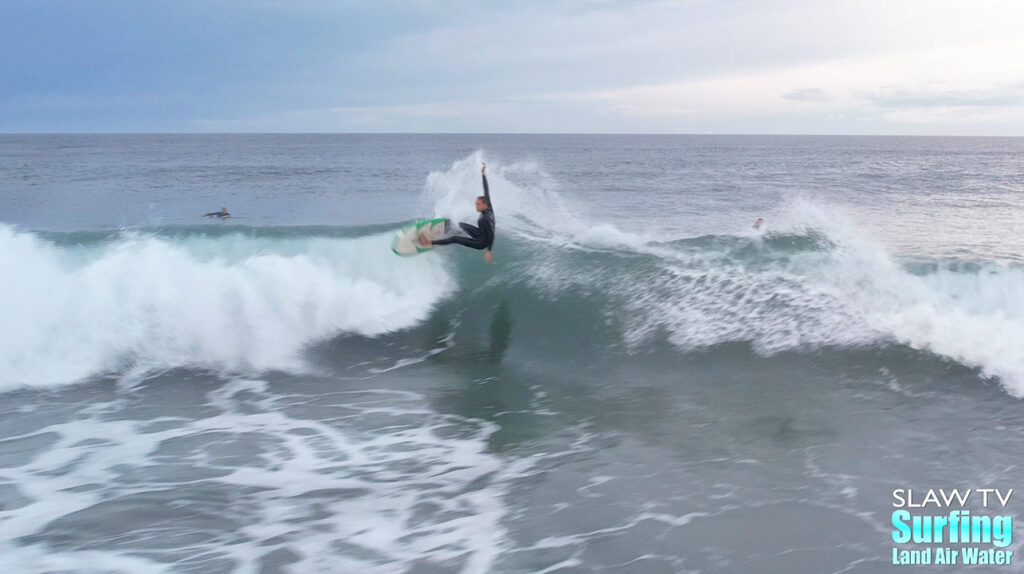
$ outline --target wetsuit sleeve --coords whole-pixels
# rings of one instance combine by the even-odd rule
[[[495,235],[495,228],[493,209],[493,204],[489,192],[489,187],[485,172],[482,173],[482,183],[484,191],[484,197],[486,198],[488,206],[488,211],[490,216],[488,219],[490,228],[487,237],[486,250],[491,251]]]

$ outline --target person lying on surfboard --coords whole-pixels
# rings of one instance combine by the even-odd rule
[[[226,207],[222,207],[220,211],[216,212],[211,212],[206,214],[201,217],[203,218],[217,218],[223,220],[223,219],[232,218]]]
[[[431,241],[424,233],[419,234],[420,243],[426,246],[439,245],[457,244],[480,250],[485,250],[484,257],[489,264],[492,260],[491,248],[495,237],[495,217],[491,202],[486,174],[486,163],[483,162],[481,171],[484,195],[476,197],[476,209],[480,214],[477,227],[466,223],[459,223],[460,228],[469,236],[453,236]]]

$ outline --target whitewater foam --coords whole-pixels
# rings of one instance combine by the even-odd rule
[[[128,393],[84,407],[72,417],[7,441],[45,437],[48,445],[23,461],[0,468],[0,481],[17,486],[23,501],[16,509],[0,508],[0,564],[6,571],[157,572],[190,570],[256,572],[261,570],[395,572],[423,566],[454,567],[468,573],[488,572],[504,543],[505,481],[523,470],[487,452],[487,437],[497,429],[493,424],[434,412],[418,394],[393,391],[328,392],[312,397],[274,394],[263,381],[239,379],[210,388],[200,404],[187,416],[131,417],[131,404],[152,399]],[[346,416],[322,420],[304,415],[313,407],[335,409]]]
[[[617,287],[629,292],[633,317],[631,336],[638,340],[659,328],[668,328],[671,341],[684,348],[704,347],[730,341],[749,341],[762,353],[830,346],[861,346],[894,342],[934,353],[980,369],[987,376],[999,378],[1009,393],[1024,397],[1024,357],[1019,344],[1024,337],[1024,269],[1002,263],[985,263],[967,267],[939,264],[930,272],[919,276],[891,255],[872,234],[836,211],[801,200],[788,205],[779,219],[791,222],[787,235],[795,241],[812,235],[828,239],[814,243],[828,248],[769,254],[760,239],[735,239],[733,245],[756,241],[755,260],[743,248],[680,253],[665,260],[651,276]]]
[[[308,238],[269,242],[236,235],[174,239],[130,233],[89,248],[62,249],[33,235],[0,225],[0,267],[11,272],[0,275],[0,292],[5,293],[7,311],[0,316],[0,381],[5,387],[75,381],[94,374],[132,366],[143,369],[195,366],[226,371],[305,368],[300,351],[309,344],[343,332],[371,336],[411,327],[427,317],[433,307],[456,287],[441,258],[429,256],[406,260],[388,256],[389,235],[374,235],[352,239]]]

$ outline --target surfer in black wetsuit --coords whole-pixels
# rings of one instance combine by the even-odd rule
[[[227,211],[226,207],[222,207],[219,212],[213,212],[205,214],[201,217],[206,218],[217,218],[223,220],[231,217],[230,213]]]
[[[457,244],[480,250],[486,250],[484,254],[485,259],[489,264],[492,260],[491,248],[495,237],[495,218],[491,202],[486,174],[486,163],[483,163],[481,171],[484,194],[476,198],[476,209],[480,214],[477,227],[466,223],[459,223],[460,228],[469,236],[453,236],[432,241],[423,234],[420,234],[420,241],[424,246]]]

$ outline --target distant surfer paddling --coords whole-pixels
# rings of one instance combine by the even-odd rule
[[[223,219],[232,218],[226,207],[222,207],[220,211],[207,213],[202,216],[204,218],[217,218],[223,220]]]
[[[495,237],[495,218],[489,193],[489,188],[486,176],[486,163],[483,162],[481,172],[484,195],[476,197],[476,209],[480,214],[477,227],[466,223],[460,223],[459,227],[469,236],[452,236],[441,239],[431,240],[423,233],[419,234],[420,243],[426,246],[439,245],[457,244],[480,250],[485,250],[484,257],[489,264],[492,260],[491,248]]]

